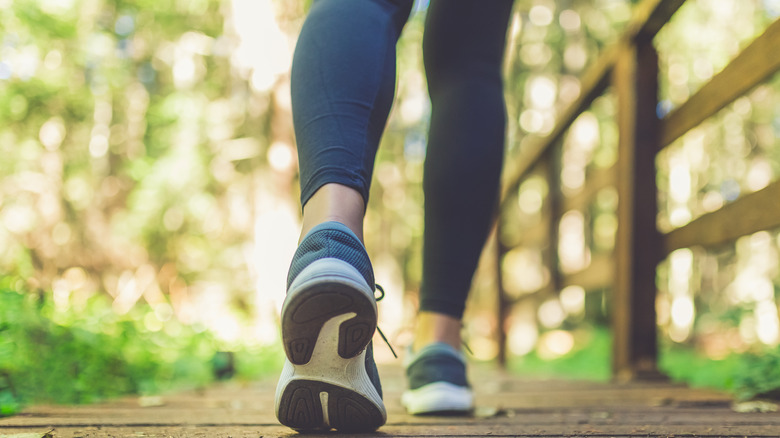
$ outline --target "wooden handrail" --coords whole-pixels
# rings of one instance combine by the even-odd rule
[[[720,72],[684,103],[660,121],[656,115],[658,76],[658,58],[651,40],[686,0],[643,0],[635,9],[632,17],[620,39],[600,54],[582,78],[582,94],[563,111],[552,131],[547,136],[534,138],[514,159],[510,157],[504,170],[500,207],[505,211],[522,181],[545,164],[550,196],[545,217],[547,224],[534,227],[542,236],[518,239],[517,244],[537,243],[546,237],[548,250],[545,264],[550,270],[550,282],[538,290],[512,300],[501,291],[501,263],[497,263],[498,269],[500,314],[504,319],[514,301],[539,299],[570,285],[579,285],[589,291],[612,287],[610,300],[613,330],[613,370],[617,378],[657,378],[657,347],[656,343],[655,290],[656,265],[662,257],[677,249],[692,246],[717,247],[755,232],[780,227],[780,180],[757,192],[746,195],[716,211],[704,215],[686,225],[664,234],[656,228],[657,194],[655,159],[659,151],[780,70],[780,57],[776,54],[780,43],[780,20],[775,21]],[[575,196],[561,197],[558,154],[562,138],[577,118],[610,86],[614,87],[618,109],[616,116],[619,132],[618,161],[613,168],[590,171],[584,187]],[[609,186],[616,186],[619,198],[617,215],[619,224],[614,254],[595,256],[588,267],[579,272],[564,274],[558,269],[557,248],[557,223],[567,210],[586,210],[598,191]],[[499,242],[497,246],[499,259],[510,250]],[[499,357],[506,358],[504,343]],[[500,340],[507,341],[503,331]]]
[[[614,264],[611,256],[604,255],[598,255],[592,259],[589,265],[585,269],[567,274],[561,275],[561,288],[574,285],[582,287],[587,292],[591,292],[603,289],[609,287],[612,283],[614,279]],[[515,303],[530,299],[538,299],[559,292],[550,286],[550,284],[546,284],[540,288],[523,294],[513,299],[508,299],[508,302]]]
[[[683,104],[663,119],[661,145],[663,147],[667,146],[684,134],[759,84],[765,81],[780,69],[780,20],[777,20],[768,27],[762,35],[757,38],[748,46],[729,64]]]
[[[548,242],[547,236],[550,224],[549,216],[545,217],[545,218],[532,226],[527,228],[526,231],[515,244],[515,246],[534,246]]]
[[[562,287],[574,285],[580,286],[587,291],[591,291],[605,288],[613,284],[614,280],[615,269],[613,257],[605,255],[598,255],[592,259],[589,265],[583,270],[562,276]]]
[[[593,101],[603,93],[609,82],[609,75],[614,64],[618,52],[617,47],[614,46],[604,52],[584,75],[582,81],[582,93],[564,112],[557,122],[552,132],[544,137],[540,137],[530,144],[527,151],[522,152],[520,157],[513,161],[508,159],[509,166],[504,171],[504,175],[501,194],[501,208],[507,202],[508,194],[517,189],[522,180],[534,167],[549,149],[558,141],[579,115],[587,109]]]
[[[685,0],[648,0],[642,2],[635,7],[633,16],[624,35],[624,38],[647,41],[651,40],[669,21],[676,12],[685,2]]]
[[[598,169],[590,173],[582,190],[574,196],[564,198],[562,204],[562,211],[566,212],[570,210],[584,210],[592,201],[599,191],[610,186],[614,186],[617,180],[617,168],[613,166],[605,169]]]
[[[745,195],[715,211],[704,215],[683,226],[663,235],[664,250],[667,254],[677,249],[695,246],[714,248],[731,242],[742,236],[751,234],[756,232],[780,227],[780,181],[776,181],[763,189],[753,193]]]
[[[581,114],[605,91],[609,84],[611,71],[614,66],[620,52],[626,44],[633,44],[633,40],[652,38],[686,0],[645,0],[638,5],[620,40],[602,52],[593,64],[587,69],[582,78],[582,91],[579,97],[565,109],[556,123],[552,132],[533,141],[526,151],[521,152],[521,156],[514,160],[508,160],[508,165],[504,172],[504,178],[501,194],[501,206],[505,203],[510,192],[516,189],[520,182],[552,146],[557,142],[576,119]]]

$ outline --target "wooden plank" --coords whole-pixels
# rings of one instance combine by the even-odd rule
[[[371,435],[389,437],[473,437],[488,436],[511,437],[644,437],[655,436],[720,437],[776,437],[780,422],[780,415],[763,413],[737,413],[731,407],[731,396],[721,392],[666,383],[638,383],[620,384],[557,379],[535,379],[531,376],[509,373],[491,365],[469,361],[469,378],[475,393],[476,409],[472,416],[413,416],[406,413],[399,403],[407,382],[399,360],[390,364],[379,364],[388,415],[387,424]],[[303,435],[279,424],[274,417],[274,398],[276,381],[275,376],[262,382],[231,382],[185,392],[163,394],[158,406],[142,408],[138,398],[81,406],[32,406],[19,416],[0,418],[0,436],[51,432],[57,438],[79,437],[86,438],[114,436],[171,437],[258,437],[262,436],[303,437],[335,437],[343,434],[322,431]]]
[[[508,157],[503,179],[501,194],[501,208],[508,201],[508,194],[517,189],[520,183],[555,143],[559,141],[577,117],[588,108],[595,99],[602,94],[609,84],[609,75],[614,64],[618,51],[618,46],[613,46],[603,52],[594,64],[587,70],[582,79],[582,92],[579,98],[568,107],[557,121],[555,127],[551,133],[544,137],[540,137],[529,146],[527,151],[522,151],[518,157]]]
[[[552,289],[548,281],[548,283],[540,288],[533,291],[527,292],[515,297],[508,297],[508,302],[513,305],[529,300],[535,300],[540,302],[542,300],[560,291]]]
[[[548,220],[548,215],[544,215],[547,216],[534,225],[523,230],[523,233],[516,246],[527,246],[536,247],[544,245],[548,245],[549,241],[548,236],[551,221]]]
[[[506,367],[508,358],[507,343],[508,338],[506,321],[509,317],[511,310],[511,301],[508,297],[503,282],[502,262],[509,249],[500,241],[502,222],[498,220],[494,235],[496,240],[495,243],[496,256],[495,271],[495,276],[497,296],[497,303],[496,316],[499,323],[497,331],[497,336],[498,350],[497,359],[498,363],[502,368]]]
[[[664,118],[661,129],[662,133],[660,147],[667,146],[691,129],[715,114],[727,105],[768,79],[780,69],[780,57],[777,52],[780,45],[780,18],[767,28],[764,33],[755,40],[747,47],[729,64],[683,104]]]
[[[560,143],[556,143],[556,147],[549,149],[546,170],[546,176],[549,194],[556,194],[550,197],[549,195],[546,204],[549,225],[547,230],[548,250],[543,252],[543,262],[547,268],[549,273],[549,281],[546,287],[556,294],[562,289],[562,274],[560,268],[560,257],[559,253],[560,233],[559,224],[564,211],[562,207],[563,200],[561,194],[562,184],[561,177],[563,148]]]
[[[776,181],[763,189],[744,196],[714,212],[706,214],[683,226],[663,235],[663,247],[665,255],[677,249],[695,246],[714,248],[732,242],[742,236],[764,230],[768,230],[780,227],[780,181]]]
[[[583,211],[588,208],[599,191],[607,187],[615,185],[617,178],[617,168],[614,166],[606,169],[597,169],[589,173],[586,179],[584,188],[580,192],[573,196],[564,198],[562,211],[576,210]]]
[[[655,158],[658,140],[658,120],[655,113],[657,95],[658,57],[650,42],[632,47],[627,47],[620,57],[613,73],[615,88],[618,99],[617,119],[619,130],[618,163],[618,224],[615,253],[616,263],[615,287],[611,302],[613,331],[613,371],[618,379],[629,379],[657,376],[656,365],[657,358],[655,300],[655,270],[660,257],[660,240],[656,226],[657,207],[655,177]]]
[[[613,285],[615,276],[615,261],[613,256],[601,255],[592,259],[588,267],[580,271],[563,276],[562,281],[562,287],[576,285],[581,287],[587,291],[591,291],[603,289]]]
[[[639,40],[643,42],[650,41],[671,18],[677,10],[681,7],[685,0],[645,0],[638,4],[634,9],[633,16],[627,27],[626,33],[629,38]]]
[[[540,300],[547,296],[558,293],[563,288],[574,285],[582,287],[587,292],[591,292],[601,290],[613,286],[615,279],[615,261],[613,256],[601,255],[594,258],[591,262],[585,269],[576,272],[560,275],[559,288],[555,288],[549,283],[539,289],[524,294],[514,299],[507,299],[507,303],[514,304],[531,299]]]
[[[631,44],[631,40],[639,39],[644,40],[650,40],[686,0],[645,0],[636,7],[635,12],[620,41],[605,49],[593,64],[586,71],[582,77],[582,92],[579,98],[568,107],[557,121],[552,133],[540,138],[533,143],[515,159],[506,160],[508,164],[504,172],[505,177],[502,186],[501,203],[506,202],[507,194],[516,188],[524,177],[539,161],[544,153],[555,143],[560,140],[563,135],[580,114],[585,111],[596,98],[602,94],[609,84],[609,76],[622,46]]]

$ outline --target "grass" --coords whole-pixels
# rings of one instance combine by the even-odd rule
[[[691,347],[661,340],[658,366],[660,371],[670,377],[672,381],[684,383],[693,387],[702,387],[715,389],[730,393],[737,399],[742,400],[760,398],[780,399],[780,347],[771,347],[761,348],[751,353],[733,354],[723,359],[712,359],[698,353]],[[509,369],[513,372],[531,377],[548,378],[578,379],[596,381],[609,381],[611,377],[611,336],[609,330],[603,327],[592,328],[589,336],[582,337],[584,341],[569,353],[561,357],[550,360],[542,359],[535,351],[523,357],[515,357],[510,360]]]
[[[734,393],[736,389],[736,378],[738,371],[743,365],[744,359],[739,355],[731,355],[723,359],[712,359],[697,353],[692,349],[674,345],[669,345],[662,349],[659,359],[659,369],[674,381],[683,382],[692,387],[702,387],[715,389]]]
[[[263,347],[241,346],[233,349],[234,366],[225,372],[224,346],[207,331],[200,331],[171,319],[164,322],[159,330],[149,330],[144,322],[153,310],[140,306],[128,315],[119,316],[112,310],[109,301],[101,296],[92,297],[82,311],[64,313],[55,310],[50,295],[17,291],[13,285],[20,282],[0,277],[0,416],[16,414],[25,404],[45,402],[76,404],[94,402],[126,394],[154,394],[178,389],[204,386],[214,381],[219,371],[245,380],[256,379],[280,369],[283,356],[279,347]]]
[[[203,386],[211,383],[218,377],[232,376],[244,380],[255,380],[276,372],[282,367],[283,355],[280,347],[232,346],[230,354],[224,354],[225,347],[207,331],[200,331],[171,319],[161,323],[155,330],[150,330],[145,322],[153,312],[151,308],[138,307],[125,316],[116,315],[106,297],[95,295],[80,311],[58,312],[49,293],[34,293],[19,290],[20,280],[0,276],[0,416],[16,414],[26,404],[43,402],[66,403],[88,403],[128,394],[154,394],[182,388]],[[662,341],[658,367],[673,380],[699,387],[707,387],[730,392],[740,399],[780,396],[780,348],[768,348],[749,354],[732,355],[722,360],[714,360],[698,354],[691,348]],[[563,356],[549,360],[535,352],[510,359],[509,370],[530,377],[608,381],[611,377],[611,335],[606,327],[594,327],[575,332],[576,347]]]
[[[514,372],[525,376],[539,378],[558,378],[599,381],[608,381],[611,376],[611,337],[607,329],[596,327],[586,336],[581,338],[583,342],[569,353],[561,357],[549,360],[541,357],[534,351],[525,356],[512,358],[509,363],[509,369]]]

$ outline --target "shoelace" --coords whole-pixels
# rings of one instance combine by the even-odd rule
[[[391,344],[380,328],[377,325],[377,330],[380,335],[390,350],[396,360],[398,357]],[[385,292],[382,286],[378,284],[375,284],[376,289],[381,293],[377,298],[375,295],[375,300],[378,302],[382,300],[385,296]],[[473,352],[469,345],[462,339],[461,343],[467,352],[472,356],[474,356]]]
[[[475,356],[474,353],[467,343],[463,340],[461,340],[461,343],[467,352],[473,357]]]
[[[390,350],[396,360],[398,357],[391,344],[380,328],[377,325],[377,330],[381,337],[384,341]],[[375,295],[375,299],[377,302],[382,300],[385,296],[385,292],[383,288],[379,284],[375,284],[376,288],[381,294],[377,297]]]

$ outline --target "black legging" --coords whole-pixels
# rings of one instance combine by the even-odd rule
[[[504,150],[505,120],[501,67],[512,0],[431,0],[426,19],[423,43],[424,59],[432,110],[424,173],[425,225],[420,309],[461,318],[472,278],[495,212]],[[293,115],[299,155],[302,205],[324,184],[337,183],[356,189],[367,202],[375,155],[395,93],[395,45],[412,8],[413,0],[315,0],[301,32],[295,52],[292,70],[292,93]]]

